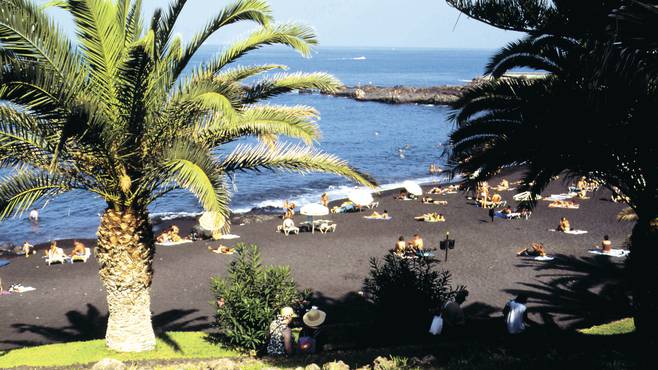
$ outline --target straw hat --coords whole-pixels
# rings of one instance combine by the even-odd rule
[[[322,324],[324,321],[326,317],[326,313],[318,309],[312,308],[314,309],[309,310],[303,317],[303,321],[307,326],[312,327],[316,327]]]
[[[285,317],[292,317],[290,318],[297,317],[297,316],[294,311],[291,307],[285,306],[287,307],[283,307],[280,311],[280,316]]]

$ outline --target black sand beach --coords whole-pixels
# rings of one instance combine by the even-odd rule
[[[408,239],[419,232],[428,246],[436,248],[448,230],[457,243],[445,263],[443,253],[439,250],[440,268],[452,271],[454,285],[466,285],[470,293],[466,303],[467,313],[485,316],[499,316],[501,307],[517,291],[530,291],[530,319],[564,327],[588,325],[624,316],[626,307],[608,298],[607,284],[618,278],[624,259],[594,255],[586,252],[607,233],[617,249],[631,232],[632,223],[619,223],[614,216],[625,206],[609,201],[609,192],[600,189],[587,200],[575,200],[582,205],[576,210],[547,208],[547,202],[540,201],[530,220],[488,220],[487,210],[471,206],[463,193],[432,197],[447,200],[448,206],[426,205],[416,201],[396,201],[391,192],[382,194],[378,211],[389,210],[391,221],[367,220],[362,217],[370,212],[329,215],[338,225],[335,233],[303,233],[287,236],[273,232],[280,219],[232,227],[232,233],[240,235],[240,239],[223,241],[224,245],[233,246],[239,242],[259,245],[265,263],[289,265],[300,287],[309,288],[316,292],[317,303],[332,315],[331,306],[358,293],[369,270],[369,258],[385,256],[400,234]],[[5,288],[14,283],[35,287],[37,291],[0,297],[0,349],[51,342],[102,338],[107,312],[104,293],[97,274],[97,264],[93,257],[86,263],[46,266],[40,254],[30,258],[12,258],[10,264],[0,269]],[[212,275],[223,275],[232,257],[210,253],[206,247],[220,245],[215,241],[201,241],[174,247],[158,247],[154,265],[155,275],[152,291],[152,309],[157,330],[211,330],[213,309],[210,304],[209,282]],[[532,242],[543,242],[549,254],[557,257],[552,261],[542,262],[515,256],[515,252]],[[557,226],[560,216],[567,216],[575,228],[587,230],[585,235],[569,235],[548,230]],[[414,216],[435,210],[445,214],[447,221],[443,223],[426,223],[413,220]],[[545,191],[544,195],[566,192],[567,185],[558,180]],[[184,233],[191,228],[192,222],[177,222]],[[503,198],[511,202],[514,192],[502,192]],[[68,253],[71,245],[69,241],[60,243]],[[294,220],[298,223],[306,218],[298,215]]]

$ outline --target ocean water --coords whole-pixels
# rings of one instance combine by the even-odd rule
[[[372,175],[384,189],[393,188],[404,180],[413,179],[419,182],[437,181],[427,173],[430,163],[442,163],[443,144],[453,126],[446,120],[448,108],[440,106],[410,105],[392,105],[370,102],[357,102],[346,98],[292,93],[270,99],[272,104],[311,105],[321,112],[320,127],[323,135],[316,148],[338,155],[360,170]],[[287,49],[271,48],[257,51],[242,58],[240,64],[280,63],[289,66],[288,72],[301,71],[305,72],[322,71],[332,73],[347,85],[420,86],[451,85],[463,84],[480,75],[493,51],[481,50],[420,49],[318,48],[308,60]],[[280,207],[283,199],[293,199],[299,204],[319,201],[320,194],[327,191],[331,199],[345,197],[355,184],[336,176],[321,174],[276,173],[264,171],[259,173],[238,173],[231,179],[232,197],[231,209],[236,212],[246,212],[255,208]],[[71,192],[45,203],[37,204],[42,218],[37,226],[26,221],[27,214],[0,222],[0,242],[22,243],[25,239],[33,243],[57,239],[78,237],[93,238],[105,205],[99,198],[85,192]],[[172,193],[153,204],[150,210],[153,216],[173,218],[200,213],[201,209],[194,197],[182,191]],[[218,51],[218,47],[209,46],[204,48],[194,62],[201,61]],[[253,143],[253,139],[223,147],[219,155],[227,153],[238,144]]]

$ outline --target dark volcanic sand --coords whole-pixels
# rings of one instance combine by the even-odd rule
[[[593,284],[595,294],[578,290],[577,279],[566,278],[558,290],[543,290],[556,275],[577,276],[585,272],[604,283],[607,278],[604,271],[614,271],[623,263],[623,259],[593,255],[586,252],[607,233],[616,247],[622,244],[631,232],[632,224],[617,222],[615,216],[624,205],[609,202],[609,192],[600,190],[588,200],[583,200],[579,210],[551,209],[541,200],[529,221],[496,219],[494,223],[488,221],[487,211],[471,205],[462,193],[433,198],[449,200],[447,206],[425,205],[417,201],[395,201],[392,193],[382,194],[379,211],[387,209],[394,219],[387,221],[362,219],[366,212],[327,216],[339,223],[336,233],[302,233],[288,237],[274,232],[278,220],[232,227],[232,233],[240,235],[240,239],[223,241],[224,245],[233,246],[239,242],[258,244],[265,263],[290,265],[299,286],[312,289],[323,297],[320,304],[327,309],[327,303],[359,291],[368,272],[370,257],[383,257],[401,234],[407,239],[419,232],[429,247],[437,247],[447,230],[456,241],[456,249],[451,251],[448,262],[443,262],[443,253],[439,250],[440,268],[451,270],[454,284],[465,284],[470,292],[467,302],[471,313],[496,316],[514,291],[528,289],[551,301],[578,307],[577,316],[586,319],[580,323],[589,323],[621,315],[598,300],[597,283]],[[97,263],[93,257],[86,263],[46,266],[40,253],[32,258],[13,258],[9,265],[0,269],[4,287],[16,282],[35,287],[37,291],[0,297],[0,348],[5,348],[58,341],[100,338],[107,309],[103,290],[97,274]],[[209,282],[211,276],[224,274],[232,257],[210,253],[206,246],[217,246],[219,242],[201,241],[176,247],[158,247],[154,264],[155,274],[152,291],[152,308],[155,326],[161,330],[210,330],[213,310],[210,304]],[[534,241],[543,242],[556,261],[538,262],[515,256],[515,251]],[[548,231],[556,226],[564,214],[576,228],[588,230],[588,234],[578,236]],[[446,223],[427,223],[415,221],[413,217],[434,210],[445,213]],[[568,325],[569,310],[557,309],[548,320],[563,326]],[[565,192],[566,185],[560,180],[551,185],[544,194]],[[540,313],[541,302],[531,296],[530,309]],[[530,319],[546,323],[547,316],[536,313]],[[183,232],[191,228],[192,222],[178,222]],[[514,192],[502,192],[503,198],[510,201]],[[60,243],[69,253],[71,241]],[[297,215],[296,224],[306,217]],[[575,302],[582,297],[587,303]]]

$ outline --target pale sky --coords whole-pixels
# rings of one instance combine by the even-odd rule
[[[320,46],[337,46],[463,48],[492,49],[500,47],[520,37],[518,33],[499,30],[468,18],[462,14],[457,23],[459,13],[447,5],[444,0],[269,0],[277,22],[300,22],[314,27],[319,37]],[[176,28],[185,40],[189,40],[195,31],[200,29],[211,16],[217,13],[229,0],[189,0]],[[254,27],[251,23],[238,26],[229,26],[208,42],[216,45],[230,43]],[[144,0],[146,14],[151,14],[152,10],[159,6],[163,7],[168,4],[168,0]],[[57,18],[67,29],[71,27],[70,23],[56,12]]]

